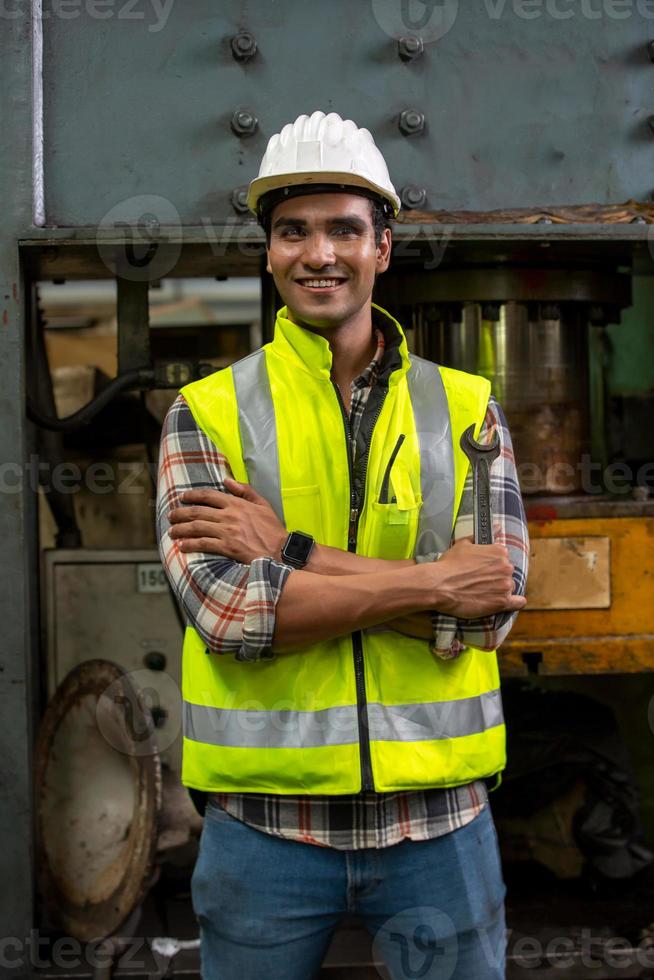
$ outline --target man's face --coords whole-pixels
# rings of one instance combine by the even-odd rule
[[[391,232],[385,229],[379,247],[375,242],[370,200],[358,195],[334,192],[296,197],[280,203],[273,208],[267,270],[271,272],[280,295],[287,306],[292,319],[299,324],[320,329],[337,327],[349,320],[370,302],[375,276],[388,268],[391,246]]]

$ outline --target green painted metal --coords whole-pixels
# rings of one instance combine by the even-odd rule
[[[654,67],[646,48],[654,34],[653,0],[443,0],[430,4],[384,0],[365,2],[305,0],[193,0],[118,0],[101,3],[46,0],[44,27],[45,208],[48,225],[98,225],[120,202],[136,215],[158,211],[153,196],[164,199],[166,219],[194,225],[235,215],[229,195],[254,175],[269,136],[301,112],[336,110],[371,129],[387,158],[395,186],[417,185],[427,190],[427,207],[474,210],[650,200],[654,138],[647,121],[654,110]],[[236,62],[229,41],[240,29],[253,33],[259,48],[252,60]],[[401,111],[412,107],[426,114],[425,133],[406,137],[397,126]],[[411,62],[399,58],[397,37],[410,32],[424,36],[425,53]],[[229,126],[234,112],[244,108],[258,117],[257,133],[240,139]]]
[[[622,320],[620,324],[607,327],[607,332],[610,342],[610,350],[607,367],[607,384],[610,394],[626,396],[650,394],[654,393],[654,279],[650,276],[634,276],[632,280],[633,304],[622,312]]]
[[[0,919],[2,937],[12,937],[12,945],[3,946],[3,975],[15,977],[32,976],[26,939],[33,924],[32,746],[33,740],[37,615],[37,600],[34,494],[30,491],[27,465],[30,443],[23,410],[25,382],[24,347],[25,319],[24,286],[17,241],[31,223],[32,192],[31,63],[29,19],[2,19],[2,50],[0,60],[0,85],[4,106],[0,147],[0,316],[0,542],[0,621],[2,628],[0,647],[0,754],[3,787],[0,793]],[[7,971],[8,963],[16,965]]]

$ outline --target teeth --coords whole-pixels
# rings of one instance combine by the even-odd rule
[[[334,286],[338,284],[338,280],[334,279],[323,279],[317,280],[306,280],[303,284],[310,287],[329,287]]]

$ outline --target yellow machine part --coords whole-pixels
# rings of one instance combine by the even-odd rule
[[[528,606],[518,617],[510,636],[499,652],[500,670],[505,675],[524,674],[528,668],[546,674],[634,673],[654,670],[654,517],[626,517],[558,519],[530,522],[531,554],[527,594]]]

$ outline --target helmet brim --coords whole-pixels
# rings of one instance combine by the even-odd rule
[[[249,186],[247,201],[248,208],[255,214],[259,214],[259,201],[270,192],[277,190],[281,191],[285,188],[303,188],[303,193],[311,193],[306,188],[316,185],[316,194],[321,192],[320,186],[332,185],[347,192],[348,187],[354,187],[371,192],[371,196],[376,196],[389,203],[395,218],[400,210],[400,199],[395,195],[391,195],[387,189],[361,176],[343,171],[321,172],[307,171],[255,178]]]

